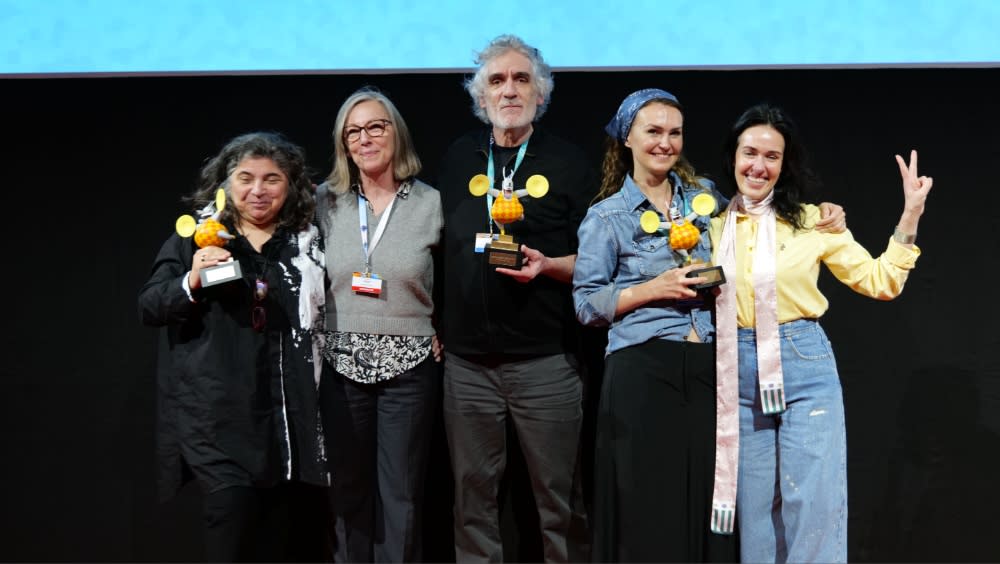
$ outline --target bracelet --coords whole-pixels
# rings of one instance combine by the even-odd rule
[[[892,237],[897,243],[904,244],[912,244],[915,242],[917,235],[916,233],[910,234],[903,233],[896,225]]]

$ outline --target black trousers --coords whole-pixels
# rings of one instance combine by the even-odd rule
[[[265,488],[233,486],[205,494],[203,500],[205,544],[205,558],[207,562],[316,562],[332,560],[331,539],[328,532],[329,513],[326,500],[326,488],[293,482]]]
[[[346,379],[325,362],[321,384],[321,393],[332,475],[331,502],[335,516],[337,544],[335,555],[338,562],[409,562],[422,560],[422,524],[425,474],[435,411],[439,409],[441,384],[437,365],[431,356],[415,367],[384,382],[365,384]]]
[[[594,506],[592,522],[594,561],[653,562],[737,562],[739,554],[735,536],[715,535],[709,529],[715,458],[715,361],[713,344],[652,340],[608,355],[598,408],[595,451]]]

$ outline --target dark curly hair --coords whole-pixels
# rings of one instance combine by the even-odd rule
[[[228,185],[228,179],[240,162],[247,158],[270,158],[288,178],[288,194],[277,219],[279,226],[298,231],[305,229],[313,221],[315,209],[314,189],[306,168],[304,151],[279,133],[271,132],[253,132],[238,136],[227,143],[217,155],[208,160],[200,171],[197,189],[190,195],[184,198],[184,202],[193,206],[196,211],[214,201],[217,190]],[[227,205],[219,217],[222,222],[240,226],[240,219],[227,189]]]
[[[746,110],[734,123],[725,142],[723,155],[725,175],[735,192],[735,158],[740,138],[744,131],[751,127],[762,125],[770,126],[782,135],[785,144],[780,175],[774,187],[774,197],[772,203],[776,215],[797,229],[803,229],[802,205],[807,197],[818,193],[820,181],[809,165],[809,161],[797,125],[782,108],[765,103],[761,103]]]

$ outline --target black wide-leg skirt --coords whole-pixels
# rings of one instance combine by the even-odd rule
[[[654,339],[642,344],[613,352],[607,359],[597,417],[594,478],[593,560],[605,562],[737,562],[739,553],[735,535],[715,535],[709,529],[715,457],[715,345]]]

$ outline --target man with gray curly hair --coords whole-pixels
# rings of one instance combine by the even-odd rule
[[[583,523],[579,482],[583,384],[578,357],[580,335],[573,308],[570,285],[576,257],[578,227],[598,187],[597,176],[581,150],[535,124],[547,107],[553,87],[552,73],[539,51],[514,35],[503,35],[492,40],[476,59],[478,69],[466,82],[474,113],[488,126],[466,134],[451,145],[444,158],[438,183],[445,215],[441,329],[445,348],[444,414],[455,483],[455,540],[457,561],[503,561],[497,495],[507,456],[507,419],[514,425],[533,488],[546,562],[586,559],[586,541],[572,542],[570,528]],[[500,221],[491,205],[500,188],[518,190],[547,184],[548,192],[532,190],[532,197],[521,197],[523,216]],[[514,238],[522,263],[499,266],[488,257],[499,231]]]

